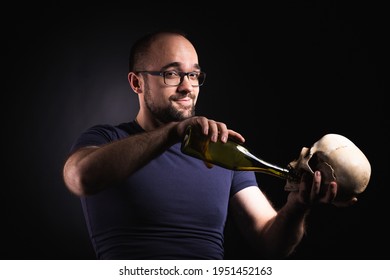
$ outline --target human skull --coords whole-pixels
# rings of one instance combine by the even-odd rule
[[[313,144],[312,148],[303,147],[298,159],[289,163],[289,167],[297,174],[309,173],[313,175],[316,170],[321,171],[322,179],[322,184],[327,184],[332,181],[336,181],[338,185],[338,192],[336,197],[336,201],[342,201],[362,193],[366,188],[369,182],[371,173],[371,167],[369,161],[363,153],[354,143],[344,136],[337,134],[327,134]],[[288,180],[285,186],[286,191],[292,191],[297,189],[299,182]]]

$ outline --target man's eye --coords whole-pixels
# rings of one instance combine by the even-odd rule
[[[175,78],[179,76],[177,72],[175,71],[166,71],[165,73],[165,77],[168,78]]]
[[[189,78],[194,80],[198,79],[199,73],[195,72],[192,72],[188,74]]]

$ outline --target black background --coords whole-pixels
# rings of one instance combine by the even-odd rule
[[[0,259],[94,259],[79,200],[68,192],[62,180],[62,166],[72,143],[80,132],[96,123],[117,123],[131,120],[137,112],[138,100],[127,84],[127,62],[130,46],[142,34],[163,27],[175,27],[186,31],[197,49],[201,66],[207,74],[206,83],[201,89],[196,113],[223,121],[246,137],[246,145],[265,160],[283,166],[298,156],[302,146],[310,146],[326,133],[339,133],[349,138],[365,153],[372,166],[371,180],[365,192],[360,195],[358,204],[348,208],[316,207],[310,215],[306,236],[291,259],[375,259],[388,258],[389,245],[388,208],[388,186],[384,176],[389,173],[388,155],[388,105],[384,98],[385,81],[389,80],[385,72],[385,55],[388,51],[384,8],[370,1],[370,5],[344,4],[340,1],[292,1],[288,3],[271,6],[243,7],[224,6],[214,11],[209,10],[208,4],[167,3],[133,6],[95,5],[86,7],[66,5],[26,6],[3,9],[11,20],[4,21],[3,46],[3,81],[5,85],[3,95],[3,164],[2,203],[3,204]],[[260,185],[277,207],[283,205],[287,195],[283,190],[284,181],[262,174],[257,174]],[[227,251],[229,258],[251,258],[250,253],[244,245],[228,235],[234,241]],[[167,9],[170,4],[176,9]]]

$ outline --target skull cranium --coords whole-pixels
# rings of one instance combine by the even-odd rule
[[[312,148],[303,147],[298,159],[290,162],[289,167],[298,174],[308,173],[313,175],[316,170],[321,171],[322,179],[322,184],[327,184],[332,181],[336,181],[338,185],[338,192],[335,200],[342,201],[362,193],[366,188],[369,182],[371,173],[371,167],[369,161],[363,153],[354,143],[344,136],[337,134],[327,134],[313,144]],[[288,180],[284,188],[289,191],[296,190],[299,183]]]

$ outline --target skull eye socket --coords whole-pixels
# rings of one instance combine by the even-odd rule
[[[314,153],[311,157],[307,163],[308,165],[311,169],[312,171],[317,170],[319,163],[320,163],[319,158],[317,153]],[[310,156],[310,152],[309,151],[307,156],[304,156],[306,157]]]

